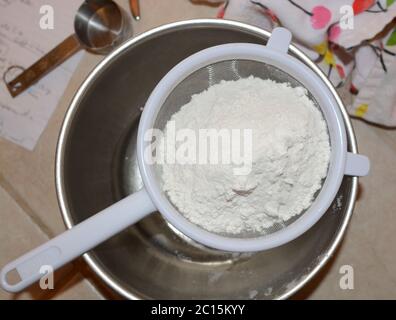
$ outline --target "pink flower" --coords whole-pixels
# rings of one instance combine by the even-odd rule
[[[341,33],[341,29],[339,25],[335,25],[331,27],[329,31],[329,35],[328,37],[330,41],[335,42],[337,40]]]
[[[311,23],[313,28],[316,29],[321,29],[327,26],[331,19],[332,15],[330,10],[323,6],[317,6],[312,9]]]

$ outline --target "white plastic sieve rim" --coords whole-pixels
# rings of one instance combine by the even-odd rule
[[[344,175],[347,151],[346,133],[342,116],[337,103],[330,91],[317,74],[297,59],[287,54],[273,50],[262,45],[243,43],[232,43],[209,48],[194,54],[176,65],[158,84],[147,101],[139,125],[137,147],[139,167],[143,181],[152,201],[165,218],[175,227],[189,237],[205,245],[222,250],[242,252],[264,250],[279,246],[296,238],[302,234],[315,224],[329,208],[339,189]],[[152,167],[144,163],[144,150],[150,143],[143,140],[144,133],[153,126],[159,110],[169,95],[182,80],[203,67],[227,60],[251,60],[270,64],[289,74],[304,85],[312,94],[317,101],[324,114],[327,125],[331,124],[332,128],[329,132],[332,150],[329,171],[321,190],[312,205],[294,222],[282,229],[270,234],[254,238],[236,238],[223,236],[209,232],[192,223],[176,210],[161,190]]]

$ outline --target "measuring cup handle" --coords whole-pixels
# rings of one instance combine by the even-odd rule
[[[25,90],[38,81],[45,75],[56,67],[62,63],[79,50],[81,46],[75,35],[71,35],[62,42],[34,64],[24,71],[14,79],[9,82],[6,82],[6,85],[11,95],[14,97],[18,95]]]
[[[1,286],[6,290],[10,292],[18,292],[37,281],[42,277],[50,270],[55,270],[91,249],[156,210],[156,209],[144,188],[138,192],[131,195],[118,202],[49,241],[22,256],[5,266],[1,271]],[[18,279],[17,283],[11,283],[10,277],[16,275]],[[44,267],[47,272],[42,273]]]
[[[288,29],[282,27],[278,27],[274,29],[273,30],[269,39],[267,43],[267,48],[277,51],[281,53],[287,54],[292,38],[292,34],[291,33]]]

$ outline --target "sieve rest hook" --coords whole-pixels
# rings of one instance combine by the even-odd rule
[[[278,27],[273,30],[269,40],[268,39],[267,45],[266,47],[275,51],[277,51],[281,53],[287,54],[292,38],[292,36],[291,32],[287,29],[282,27]]]

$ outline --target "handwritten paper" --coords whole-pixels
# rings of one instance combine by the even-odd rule
[[[73,28],[74,16],[82,2],[81,0],[69,0],[65,1],[55,0],[0,0],[0,76],[11,66],[16,65],[26,68],[35,62],[67,37],[74,32]],[[80,52],[47,75],[35,85],[15,98],[11,97],[3,80],[0,81],[0,136],[29,150],[33,150],[40,136],[44,130],[68,83],[72,74],[84,53]],[[40,20],[43,16],[39,9],[44,5],[52,5],[54,16],[54,29],[41,29]]]

